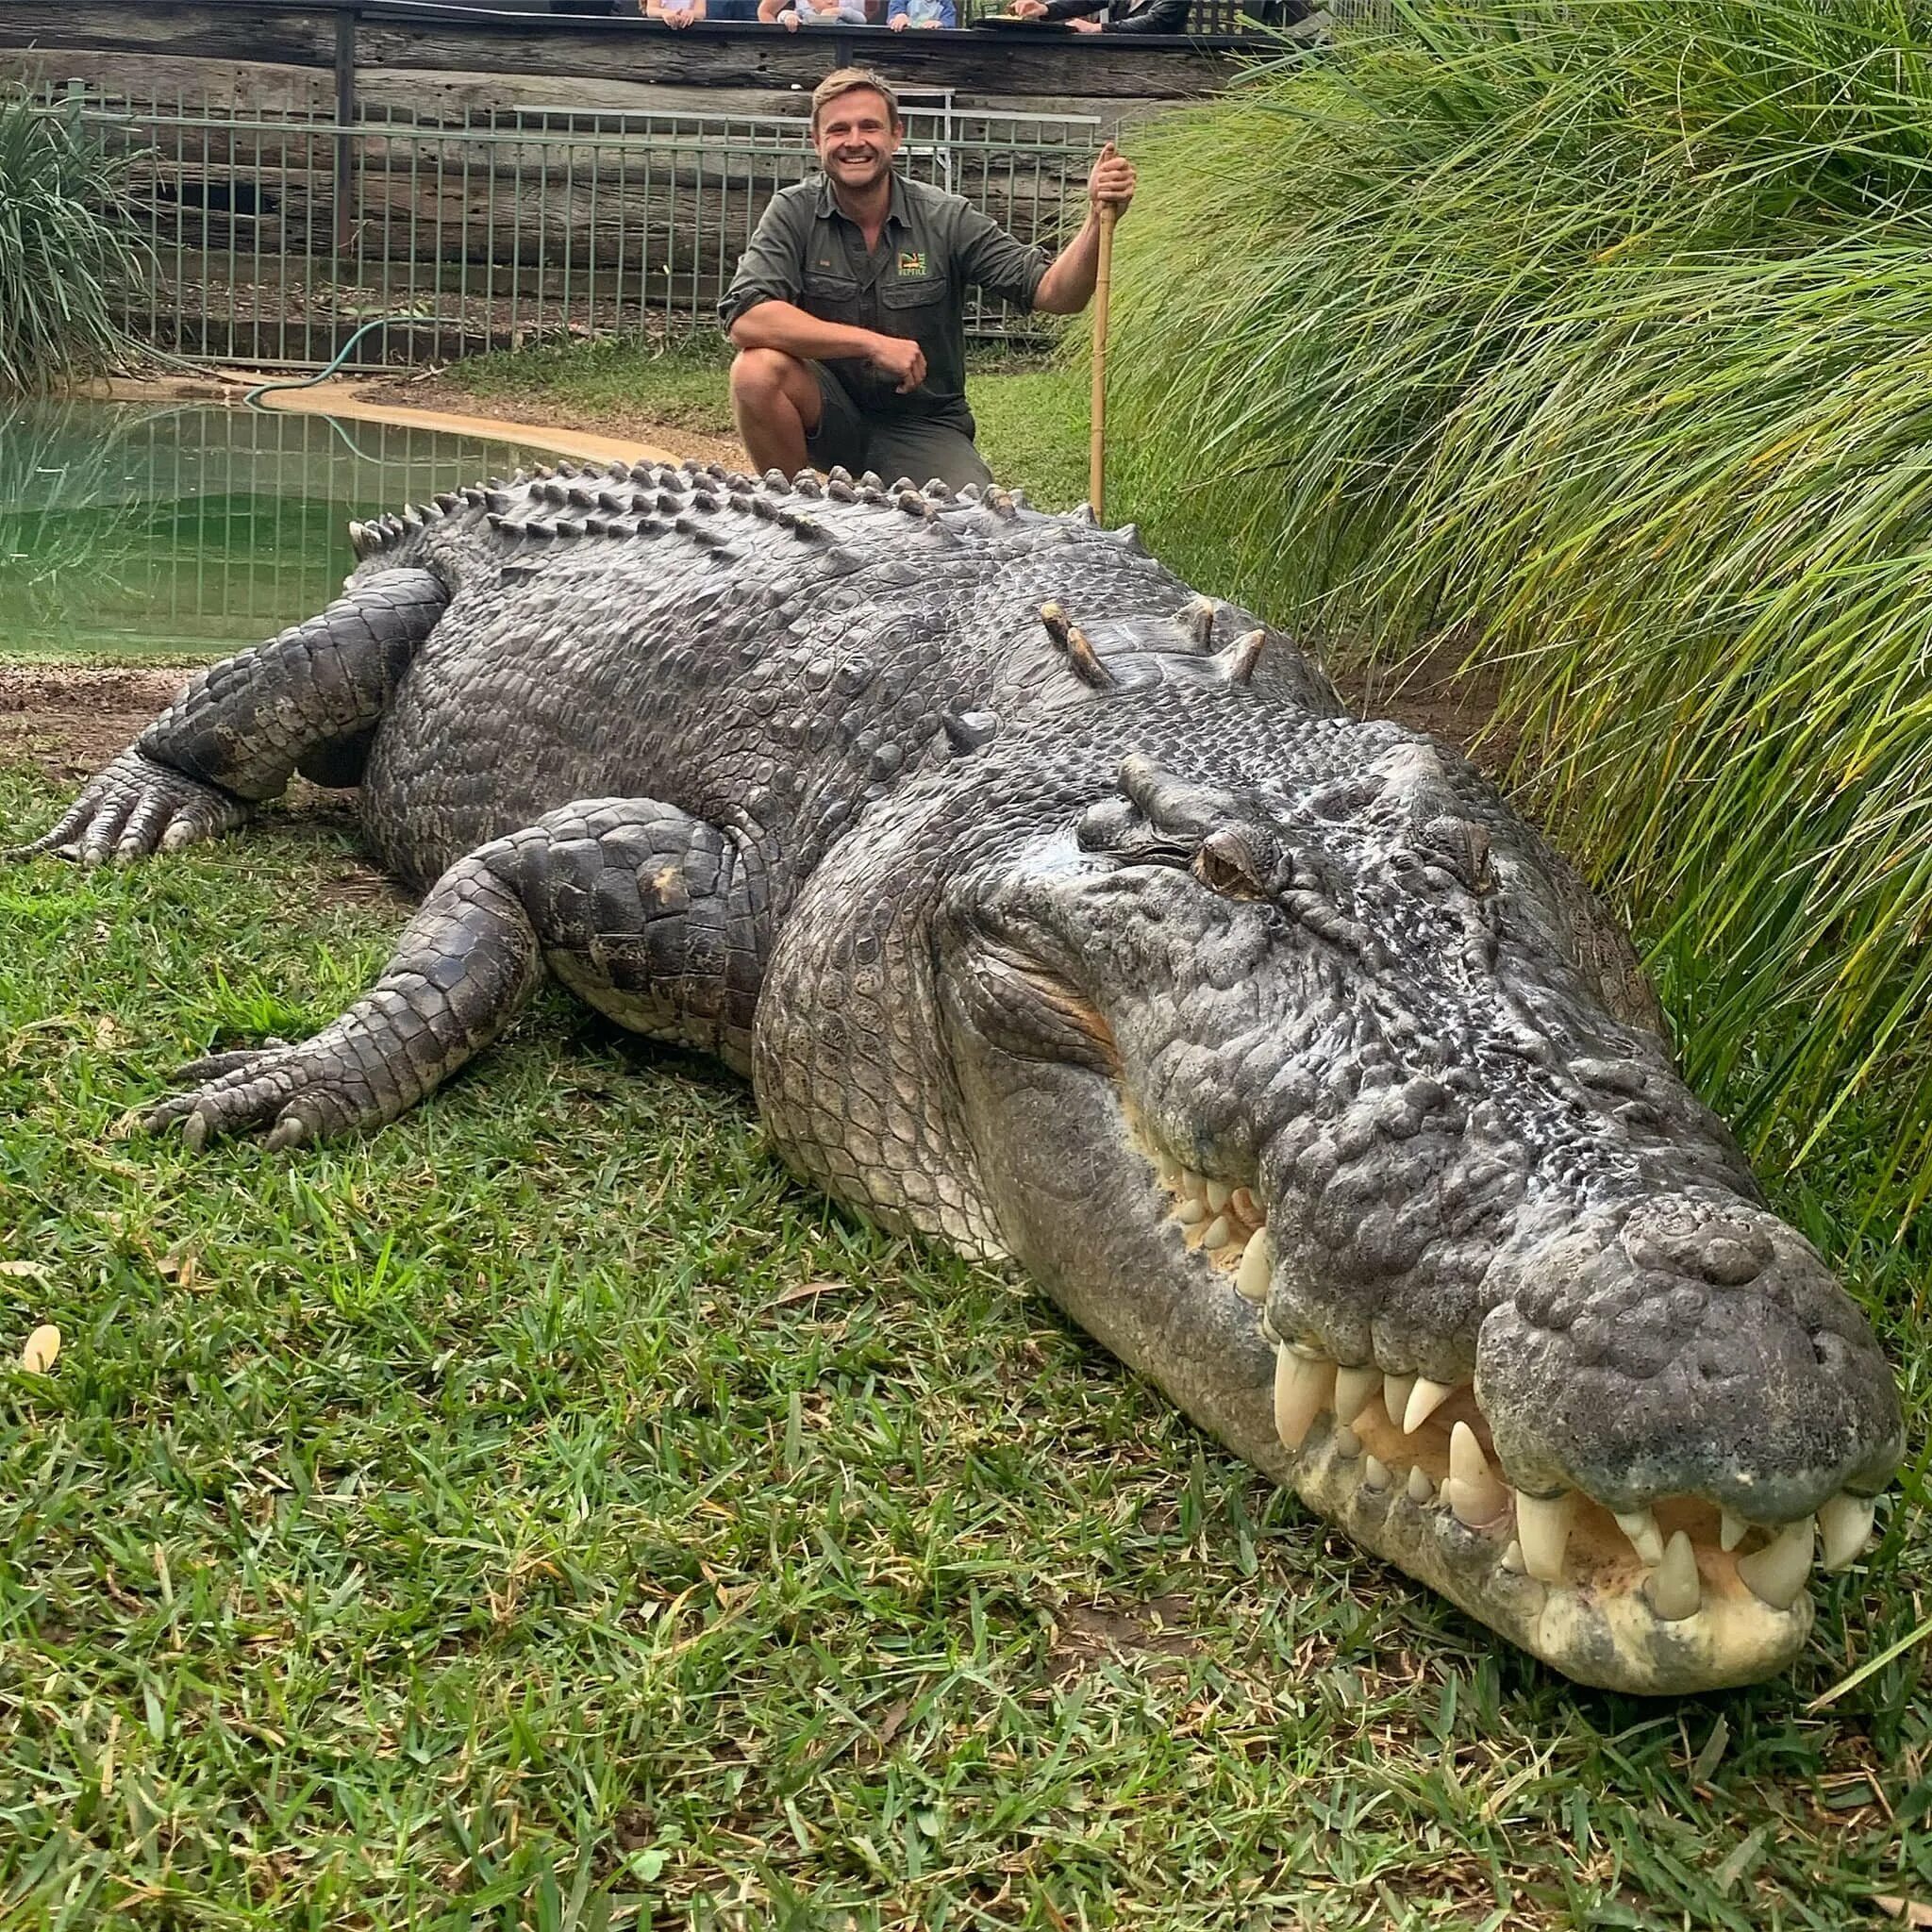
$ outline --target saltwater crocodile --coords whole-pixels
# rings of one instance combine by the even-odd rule
[[[1461,758],[1393,724],[1354,721],[1323,674],[1281,634],[1191,591],[1124,532],[1033,511],[1017,493],[647,465],[537,473],[351,529],[360,562],[326,612],[201,675],[28,851],[95,860],[171,850],[233,827],[294,772],[359,788],[363,824],[384,864],[427,895],[375,988],[315,1039],[215,1055],[142,1118],[189,1141],[263,1125],[276,1148],[392,1120],[499,1033],[547,972],[627,1027],[712,1052],[751,1078],[773,1141],[798,1173],[876,1223],[1022,1264],[1074,1319],[1219,1437],[1356,1538],[1577,1679],[1646,1692],[1749,1680],[1790,1660],[1809,1626],[1808,1573],[1857,1557],[1903,1441],[1898,1396],[1865,1320],[1802,1239],[1767,1210],[1729,1135],[1677,1078],[1631,949],[1565,864]]]

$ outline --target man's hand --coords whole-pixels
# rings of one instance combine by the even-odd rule
[[[800,26],[800,18],[795,9],[788,8],[777,14],[777,22],[788,33],[796,33]]]
[[[1088,190],[1091,206],[1097,215],[1104,207],[1112,206],[1118,214],[1124,213],[1131,202],[1137,186],[1137,175],[1132,163],[1119,154],[1113,142],[1108,141],[1102,149],[1090,177]]]
[[[1099,33],[1104,30],[1103,24],[1097,20],[1085,16],[1070,18],[1065,24],[1076,32],[1089,34]]]
[[[926,375],[925,359],[917,341],[908,338],[883,335],[874,338],[874,345],[867,354],[867,364],[875,374],[894,379],[897,393],[908,393],[924,382]]]
[[[902,13],[891,17],[888,22],[889,30],[895,32],[905,31],[910,24],[908,17]]]
[[[1047,10],[1043,0],[1011,0],[1008,10],[1016,17],[1024,18],[1043,17]]]

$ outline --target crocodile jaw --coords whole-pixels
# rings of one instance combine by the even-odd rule
[[[1637,1574],[1624,1574],[1611,1589],[1596,1583],[1548,1584],[1505,1566],[1508,1539],[1468,1527],[1438,1502],[1418,1503],[1401,1479],[1374,1491],[1364,1481],[1364,1456],[1344,1456],[1331,1417],[1314,1425],[1286,1477],[1308,1507],[1532,1655],[1581,1683],[1632,1694],[1685,1694],[1749,1683],[1777,1674],[1793,1662],[1812,1624],[1812,1604],[1802,1591],[1786,1610],[1773,1607],[1745,1589],[1728,1559],[1714,1567],[1729,1574],[1703,1577],[1699,1608],[1688,1617],[1666,1621],[1652,1608]]]

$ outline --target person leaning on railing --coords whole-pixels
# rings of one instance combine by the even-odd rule
[[[758,0],[758,18],[762,22],[778,24],[790,32],[797,32],[801,26],[824,25],[865,26],[868,23],[864,0]]]
[[[974,424],[965,398],[965,294],[969,286],[1039,313],[1074,314],[1091,300],[1098,275],[1102,207],[1124,210],[1134,196],[1135,170],[1108,144],[1099,154],[1088,184],[1089,213],[1077,236],[1054,258],[1020,242],[962,197],[908,178],[891,165],[904,139],[904,121],[889,83],[867,69],[842,69],[825,77],[812,96],[811,137],[823,173],[772,197],[719,308],[737,354],[729,375],[734,415],[754,469],[792,475],[807,465],[923,482],[939,477],[956,489],[991,479],[973,441]]]
[[[957,28],[958,23],[954,0],[891,0],[885,24],[890,30]]]
[[[639,0],[640,8],[645,18],[674,28],[684,28],[699,21],[753,23],[758,19],[758,0]]]
[[[1061,22],[1077,32],[1091,33],[1184,34],[1191,0],[1010,0],[1010,12],[1016,16]]]

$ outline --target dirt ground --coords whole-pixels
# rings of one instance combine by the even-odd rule
[[[98,669],[58,665],[0,663],[0,757],[11,761],[24,756],[40,764],[51,779],[75,781],[90,775],[121,749],[171,701],[192,673],[186,666]]]
[[[367,401],[412,409],[473,415],[482,407],[496,420],[553,429],[560,418],[556,399],[539,399],[526,406],[511,398],[493,396],[483,406],[474,394],[436,374],[358,381],[358,392]],[[570,421],[568,426],[594,430],[606,436],[675,448],[681,457],[742,470],[748,462],[743,448],[732,439],[712,435],[654,418],[644,410],[605,406]]]

